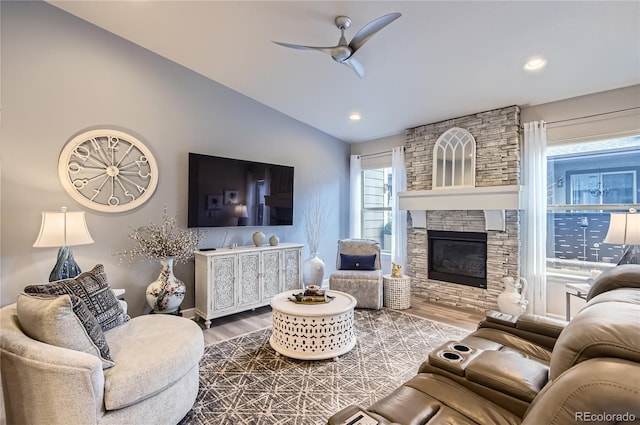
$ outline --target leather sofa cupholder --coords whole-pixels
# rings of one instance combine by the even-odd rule
[[[472,351],[472,348],[466,345],[460,344],[454,344],[452,347],[454,350],[463,353],[467,353]]]
[[[454,361],[458,362],[463,360],[463,356],[455,352],[449,351],[446,351],[439,353],[440,357],[450,361]]]

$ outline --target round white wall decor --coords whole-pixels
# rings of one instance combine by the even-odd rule
[[[58,168],[59,176],[65,190],[77,201],[88,208],[103,212],[121,212],[133,209],[145,203],[155,191],[158,180],[158,169],[157,164],[150,150],[137,138],[121,131],[109,129],[98,129],[85,132],[76,136],[67,143],[60,154]]]

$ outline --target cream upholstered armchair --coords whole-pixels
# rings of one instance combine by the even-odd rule
[[[26,335],[18,311],[17,303],[0,309],[0,374],[8,424],[69,425],[176,424],[189,412],[196,398],[199,386],[199,363],[204,347],[202,332],[197,324],[185,318],[159,314],[139,316],[104,333],[114,365],[105,370],[102,360],[96,355],[39,341]]]
[[[383,283],[380,259],[380,243],[374,240],[364,239],[346,239],[338,241],[336,271],[330,275],[330,288],[350,294],[356,298],[358,308],[379,309],[383,307]]]
[[[41,285],[30,285],[17,297],[17,302],[0,309],[0,376],[7,424],[68,425],[176,424],[188,413],[197,397],[199,385],[199,363],[205,347],[201,328],[192,320],[163,314],[146,315],[130,318],[123,303],[117,300],[108,285],[103,265],[73,278]]]

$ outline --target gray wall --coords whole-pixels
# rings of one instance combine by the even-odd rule
[[[84,210],[95,244],[74,247],[74,255],[80,266],[87,271],[97,263],[104,264],[112,287],[124,287],[132,315],[141,314],[145,308],[144,292],[148,284],[158,276],[159,265],[141,260],[132,265],[122,264],[113,253],[133,246],[127,236],[131,229],[151,222],[160,223],[165,204],[171,216],[177,212],[179,224],[186,226],[187,200],[187,152],[193,152],[295,166],[294,226],[260,229],[268,235],[277,234],[282,242],[305,243],[303,228],[305,204],[310,194],[316,190],[331,211],[319,251],[327,266],[327,276],[334,268],[336,240],[348,232],[348,165],[349,145],[314,129],[45,3],[37,2],[1,2],[2,75],[2,126],[0,130],[1,192],[0,306],[12,303],[25,285],[46,281],[55,261],[56,248],[32,248],[39,229],[41,212],[66,206],[71,210]],[[58,155],[68,140],[78,132],[101,126],[115,127],[138,136],[154,153],[160,169],[158,188],[149,202],[132,211],[116,214],[102,213],[86,209],[74,201],[63,189],[57,174]],[[235,242],[248,246],[255,228],[200,230],[202,248]],[[193,308],[193,262],[176,267],[176,275],[186,282],[188,292],[182,308]],[[260,70],[247,70],[247,78]]]

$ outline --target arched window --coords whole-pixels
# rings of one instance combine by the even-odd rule
[[[476,143],[474,138],[467,130],[457,127],[453,127],[442,134],[435,143],[433,154],[433,175],[432,188],[436,189],[452,187],[475,187],[475,163]]]

